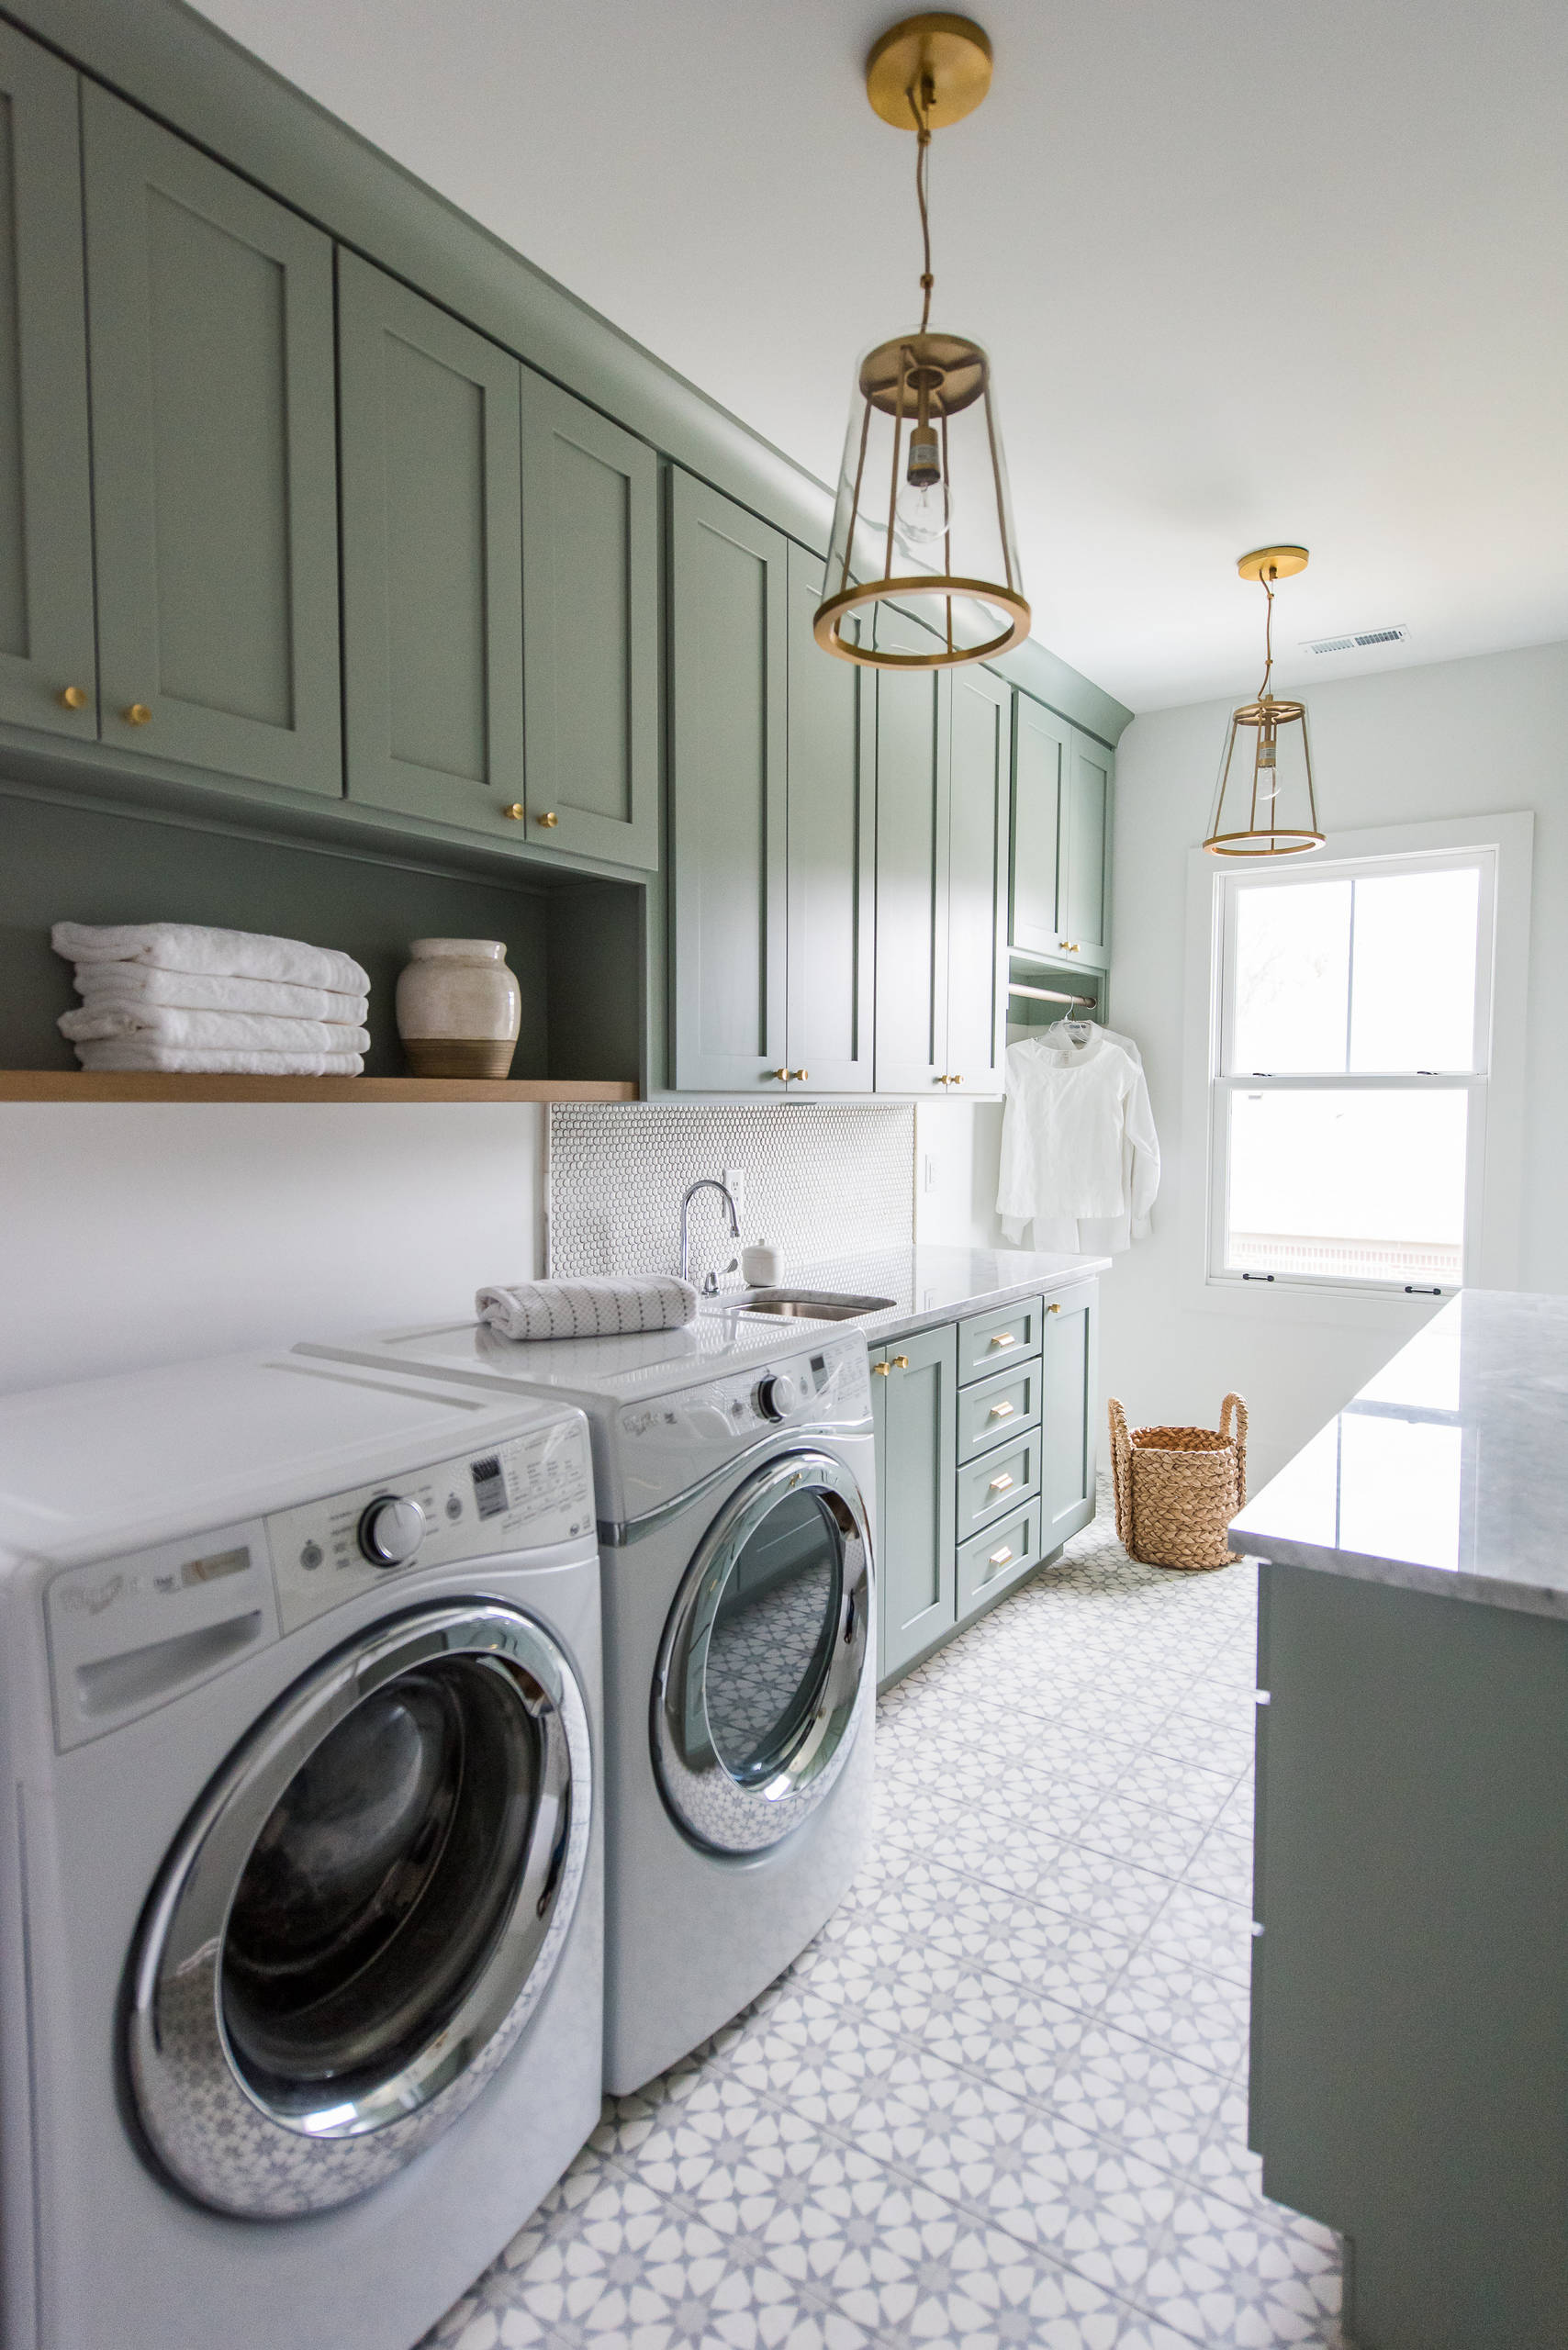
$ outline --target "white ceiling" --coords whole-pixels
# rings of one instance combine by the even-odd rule
[[[1413,632],[1393,659],[1422,663],[1568,635],[1568,10],[1557,0],[982,0],[997,74],[986,106],[935,141],[935,322],[976,334],[992,348],[1036,632],[1057,653],[1138,710],[1253,688],[1260,629],[1259,591],[1236,580],[1234,556],[1275,538],[1307,543],[1313,566],[1281,592],[1282,685],[1389,666],[1389,655],[1295,656],[1299,640],[1403,621]],[[915,315],[913,145],[871,115],[859,75],[868,40],[901,10],[874,0],[202,0],[205,14],[824,479],[835,476],[855,355]]]

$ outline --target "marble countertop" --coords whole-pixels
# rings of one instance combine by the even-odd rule
[[[1473,1289],[1445,1306],[1232,1522],[1238,1547],[1270,1560],[1539,1614],[1568,1617],[1568,1297]]]
[[[786,1264],[780,1288],[878,1295],[892,1299],[891,1306],[855,1318],[872,1347],[979,1312],[1038,1294],[1057,1292],[1110,1270],[1112,1260],[1107,1257],[918,1244],[908,1248]],[[745,1313],[747,1292],[736,1289],[703,1302],[704,1312]]]

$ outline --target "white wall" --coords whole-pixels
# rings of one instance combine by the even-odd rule
[[[1136,1421],[1215,1422],[1222,1394],[1232,1386],[1247,1396],[1251,1415],[1253,1487],[1272,1473],[1397,1347],[1400,1329],[1262,1316],[1244,1296],[1227,1312],[1190,1307],[1182,1295],[1178,1210],[1182,1184],[1203,1163],[1203,1137],[1182,1135],[1182,1039],[1206,1008],[1183,1002],[1187,850],[1202,838],[1229,704],[1215,702],[1140,716],[1121,738],[1116,785],[1112,1020],[1141,1044],[1162,1148],[1164,1173],[1152,1238],[1120,1259],[1103,1285],[1102,1379]],[[1322,815],[1330,831],[1521,809],[1536,815],[1529,1015],[1521,1286],[1568,1291],[1568,1053],[1562,1045],[1568,994],[1568,645],[1559,644],[1313,687],[1307,678]],[[921,1149],[935,1137],[936,1188],[922,1197],[921,1237],[991,1239],[999,1113],[981,1105],[942,1104],[920,1112]],[[1411,1326],[1432,1309],[1411,1305]]]
[[[0,1392],[418,1319],[463,1314],[481,1281],[530,1276],[538,1267],[542,1112],[530,1104],[9,1105],[0,1110]]]

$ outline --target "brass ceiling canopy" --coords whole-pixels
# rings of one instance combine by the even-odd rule
[[[1238,576],[1263,586],[1267,599],[1264,675],[1257,699],[1234,710],[1229,722],[1205,849],[1217,856],[1247,857],[1305,854],[1325,845],[1316,812],[1305,704],[1278,697],[1271,692],[1273,583],[1305,570],[1309,551],[1289,543],[1254,550],[1238,559]]]
[[[843,659],[890,669],[940,667],[993,656],[1027,637],[1032,619],[1023,590],[989,355],[978,341],[931,329],[932,271],[928,193],[929,144],[934,129],[959,121],[980,105],[991,84],[992,58],[989,38],[971,19],[942,12],[906,18],[879,36],[866,63],[867,95],[881,120],[916,136],[916,191],[924,252],[921,318],[915,330],[878,342],[857,368],[823,595],[814,623],[818,644]],[[878,643],[875,607],[890,599],[933,632],[931,651],[895,650]]]
[[[900,21],[878,38],[866,62],[866,84],[870,105],[882,119],[902,131],[910,129],[910,91],[923,86],[930,91],[924,117],[930,129],[946,128],[969,115],[986,97],[991,80],[993,50],[981,27],[961,15],[931,12]]]

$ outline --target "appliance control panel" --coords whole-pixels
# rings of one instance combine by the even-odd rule
[[[437,1567],[564,1542],[594,1531],[594,1504],[586,1426],[575,1416],[521,1434],[491,1448],[273,1514],[265,1522],[276,1583],[282,1628],[286,1632],[413,1567]]]
[[[619,1445],[628,1512],[633,1516],[705,1472],[724,1458],[774,1431],[795,1426],[821,1428],[854,1427],[868,1422],[871,1409],[867,1356],[862,1343],[842,1340],[807,1344],[799,1354],[759,1362],[671,1395],[624,1404],[618,1415]]]

